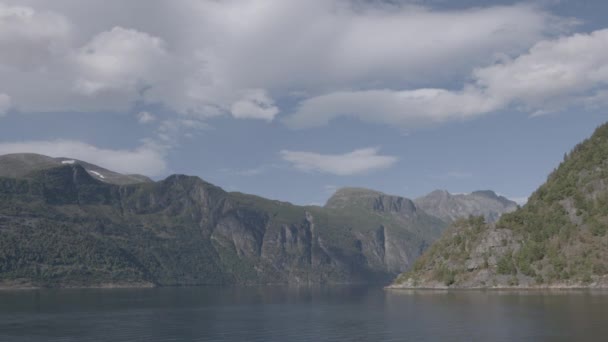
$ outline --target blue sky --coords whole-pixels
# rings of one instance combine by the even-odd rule
[[[439,188],[459,193],[487,188],[521,201],[540,185],[568,151],[608,118],[604,109],[608,103],[608,29],[603,13],[608,13],[608,5],[601,1],[482,2],[478,1],[275,1],[90,1],[85,8],[80,1],[0,0],[0,153],[32,152],[83,159],[120,172],[144,173],[159,180],[173,173],[193,174],[224,188],[302,204],[322,204],[338,186],[366,187],[414,198]]]

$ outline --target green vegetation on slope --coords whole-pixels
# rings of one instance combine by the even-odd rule
[[[481,226],[473,221],[461,222],[448,229],[442,238],[415,264],[412,272],[400,276],[395,283],[416,286],[462,286],[466,287],[501,286],[544,286],[549,285],[582,286],[603,283],[608,272],[608,123],[598,128],[592,137],[577,145],[545,182],[531,197],[525,206],[512,213],[504,214],[495,226]]]

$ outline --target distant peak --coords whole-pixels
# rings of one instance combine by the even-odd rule
[[[378,212],[397,212],[403,215],[410,215],[416,212],[416,208],[414,204],[411,200],[401,196],[389,195],[379,191],[370,189],[354,187],[347,187],[338,190],[330,197],[325,205],[325,208],[359,210],[372,210]]]
[[[432,192],[428,194],[430,195],[434,194],[437,195],[451,195],[451,193],[444,189],[438,189],[433,191]]]
[[[337,195],[376,195],[383,194],[382,192],[375,190],[366,188],[356,187],[342,187],[335,191],[334,196]]]
[[[475,195],[480,195],[492,198],[497,198],[499,197],[494,191],[490,190],[478,190],[471,193]]]
[[[442,189],[437,189],[422,197],[423,198],[428,198],[443,199],[447,199],[453,196],[452,195],[452,194],[446,190]]]

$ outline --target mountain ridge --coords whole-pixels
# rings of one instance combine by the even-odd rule
[[[121,174],[93,164],[73,158],[59,157],[56,158],[34,153],[13,153],[11,154],[0,155],[0,177],[11,177],[15,178],[24,177],[33,172],[63,165],[77,164],[82,165],[89,174],[101,181],[108,183],[121,185],[148,182],[153,181],[146,176],[135,174]]]
[[[316,207],[303,207],[246,194],[227,192],[194,176],[172,175],[161,181],[118,185],[105,182],[93,176],[78,162],[36,170],[22,177],[0,177],[0,287],[70,287],[155,286],[228,284],[386,282],[405,269],[437,237],[446,224],[427,215],[403,216],[397,213],[372,215],[364,208],[355,215],[347,210]]]

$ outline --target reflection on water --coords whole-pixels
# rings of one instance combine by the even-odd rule
[[[346,286],[342,287],[255,287],[227,288],[207,287],[189,288],[9,291],[0,293],[0,341],[9,341],[340,341],[434,341],[438,340],[463,341],[562,341],[605,340],[608,335],[608,292],[577,291],[410,291]]]

